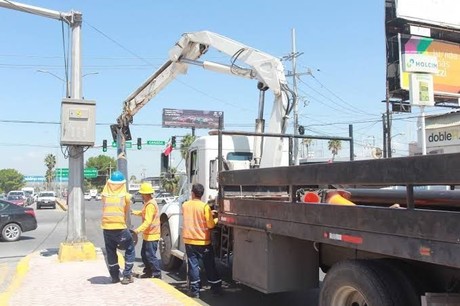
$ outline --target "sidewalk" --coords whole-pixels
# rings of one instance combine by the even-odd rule
[[[102,251],[98,248],[96,260],[60,263],[56,251],[45,251],[33,253],[27,256],[19,262],[16,275],[6,292],[0,294],[0,306],[47,305],[51,306],[64,305],[74,306],[95,305],[140,305],[201,305],[192,299],[161,280],[155,279],[135,279],[133,283],[126,285],[120,283],[112,284],[108,272]]]

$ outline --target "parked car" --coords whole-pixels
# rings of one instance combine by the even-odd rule
[[[27,206],[27,200],[23,197],[19,195],[14,195],[8,195],[6,199],[6,200],[11,202],[12,203],[18,206],[23,206],[21,207]]]
[[[43,191],[38,194],[38,195],[36,207],[39,209],[45,206],[49,206],[53,208],[54,210],[56,207],[56,201],[57,203],[56,195],[54,191]]]
[[[85,192],[84,195],[84,200],[86,201],[90,201],[92,198],[91,194],[89,192]]]
[[[0,200],[0,222],[1,238],[5,241],[10,242],[18,240],[23,232],[31,231],[37,229],[37,221],[35,215],[35,211],[30,207],[22,207],[18,206],[13,203],[4,200]]]

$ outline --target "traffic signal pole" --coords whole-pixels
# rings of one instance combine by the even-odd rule
[[[59,259],[62,261],[79,261],[87,259],[96,259],[96,253],[94,245],[87,240],[85,230],[85,222],[83,204],[84,201],[82,188],[83,182],[83,170],[84,150],[82,145],[68,145],[69,163],[69,192],[67,201],[68,209],[68,223],[66,241],[60,245],[59,252]],[[10,1],[0,0],[0,7],[3,7],[61,21],[67,23],[71,28],[72,49],[71,52],[71,87],[70,98],[75,99],[82,99],[81,77],[81,35],[82,13],[74,11],[66,13],[33,6]]]
[[[76,261],[94,259],[96,258],[96,253],[94,245],[87,240],[86,233],[85,219],[83,183],[84,171],[84,146],[80,145],[68,145],[69,163],[69,190],[67,202],[68,208],[68,221],[67,234],[65,242],[61,244],[59,251],[59,259],[62,261]],[[81,71],[81,28],[82,18],[81,13],[72,19],[71,28],[72,45],[71,55],[71,88],[70,97],[74,99],[82,99],[82,89],[81,82],[82,78]]]

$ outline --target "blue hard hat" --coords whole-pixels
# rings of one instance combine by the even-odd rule
[[[121,182],[125,180],[123,173],[119,171],[114,171],[111,175],[110,180],[114,182]]]

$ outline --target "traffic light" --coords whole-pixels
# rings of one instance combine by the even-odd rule
[[[103,142],[102,148],[103,152],[107,152],[107,140],[104,139]]]
[[[171,140],[171,144],[173,148],[176,148],[176,136],[172,136]]]
[[[168,171],[169,167],[169,156],[164,154],[165,153],[161,153],[161,173],[164,173]]]
[[[142,149],[142,142],[141,138],[137,138],[137,149],[140,150]]]

